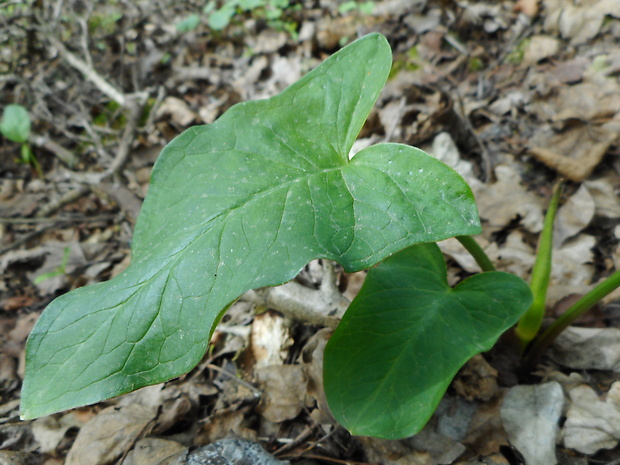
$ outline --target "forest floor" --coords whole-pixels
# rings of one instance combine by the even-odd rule
[[[472,359],[458,374],[428,426],[417,436],[399,442],[351,436],[322,409],[322,349],[332,330],[287,317],[284,312],[257,304],[257,293],[241,298],[225,316],[203,361],[186,376],[109,401],[30,421],[19,420],[19,400],[24,368],[26,338],[43,309],[59,294],[118,275],[129,263],[133,228],[148,187],[151,169],[162,147],[188,127],[211,123],[235,103],[274,96],[346,44],[372,31],[384,34],[393,48],[393,70],[354,147],[359,149],[378,142],[400,142],[422,148],[458,171],[473,188],[485,232],[477,239],[498,268],[529,280],[538,238],[554,186],[562,178],[567,180],[556,222],[552,275],[547,300],[549,322],[560,315],[574,300],[620,267],[620,3],[616,0],[405,0],[346,2],[335,0],[259,0],[222,12],[222,3],[185,1],[5,0],[0,5],[0,111],[12,103],[25,107],[32,125],[26,147],[0,136],[0,464],[105,464],[228,463],[215,461],[191,462],[189,448],[232,437],[256,442],[278,459],[296,464],[548,464],[620,464],[620,293],[614,292],[559,338],[529,374],[518,373],[501,347]],[[480,270],[455,240],[441,242],[452,283]],[[299,283],[317,290],[327,265],[315,260],[296,278]],[[364,272],[347,276],[336,266],[340,290],[351,300],[364,280]],[[277,463],[268,457],[231,463]]]

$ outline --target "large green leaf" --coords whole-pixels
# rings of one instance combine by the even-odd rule
[[[324,384],[329,405],[336,419],[354,434],[394,439],[408,437],[420,431],[432,415],[455,374],[470,357],[491,348],[503,332],[515,324],[531,303],[531,293],[526,283],[517,276],[501,272],[487,272],[468,278],[452,289],[447,283],[445,262],[437,244],[419,244],[397,253],[369,271],[361,290],[350,306],[326,347],[324,363]]]
[[[398,144],[381,144],[362,151],[349,162],[348,153],[388,76],[392,56],[385,37],[373,33],[341,50],[281,94],[267,100],[242,103],[231,108],[213,124],[189,129],[164,148],[153,170],[150,188],[135,229],[131,264],[125,272],[108,282],[81,288],[56,299],[44,311],[28,340],[21,409],[23,418],[31,418],[105,399],[175,377],[191,370],[204,355],[212,331],[229,304],[249,289],[279,284],[291,280],[308,261],[321,256],[338,261],[349,271],[363,269],[411,244],[478,232],[480,228],[473,197],[468,186],[456,173],[419,150]]]

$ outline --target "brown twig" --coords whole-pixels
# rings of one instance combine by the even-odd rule
[[[78,188],[69,191],[62,195],[58,198],[44,206],[38,211],[35,217],[40,218],[48,217],[49,216],[64,206],[71,203],[90,192],[90,189],[86,186],[81,186],[76,187]]]
[[[209,363],[205,367],[222,374],[228,377],[234,381],[237,382],[250,390],[256,398],[260,398],[262,394],[260,390],[251,384],[246,381],[242,379],[237,377],[234,373],[231,373],[224,369],[214,364]]]

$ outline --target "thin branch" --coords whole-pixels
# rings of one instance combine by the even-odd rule
[[[129,103],[129,102],[125,94],[116,88],[102,77],[96,70],[67,49],[62,42],[50,35],[48,39],[54,47],[58,49],[62,57],[73,67],[79,71],[89,80],[98,87],[100,91],[125,108]]]

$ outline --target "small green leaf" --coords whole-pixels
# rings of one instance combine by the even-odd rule
[[[357,7],[357,2],[353,0],[351,0],[343,3],[339,5],[338,10],[339,14],[343,14],[356,9]]]
[[[8,139],[14,142],[22,143],[27,141],[31,130],[31,121],[28,112],[23,106],[16,104],[9,104],[4,109],[2,119],[0,122],[0,133]]]
[[[43,313],[28,339],[21,409],[24,418],[32,418],[105,399],[181,375],[192,369],[204,356],[212,332],[228,305],[249,289],[280,284],[293,278],[309,261],[320,256],[338,261],[347,271],[361,270],[412,244],[480,232],[479,220],[471,190],[458,174],[418,149],[398,144],[380,144],[361,151],[350,161],[348,154],[390,71],[391,53],[385,37],[372,33],[340,51],[273,99],[236,104],[213,124],[191,128],[172,141],[162,152],[153,170],[150,187],[139,217],[133,239],[132,262],[125,272],[107,282],[81,288],[55,299]]]
[[[191,14],[176,24],[176,28],[179,33],[184,33],[192,31],[196,29],[200,23],[200,16],[197,14]]]
[[[373,1],[367,1],[360,4],[359,7],[360,12],[367,15],[371,15],[373,12],[375,8],[375,2]]]
[[[324,385],[330,408],[336,419],[353,434],[395,439],[408,437],[420,431],[432,415],[455,374],[469,358],[491,348],[501,334],[517,322],[532,300],[529,286],[517,276],[500,272],[487,272],[466,279],[454,288],[448,287],[445,262],[437,244],[421,244],[403,250],[369,271],[362,289],[352,303],[326,347],[324,362]]]
[[[223,7],[215,11],[210,14],[208,20],[208,24],[210,28],[216,31],[220,31],[227,27],[232,19],[236,13],[235,7],[228,5],[224,5]]]

